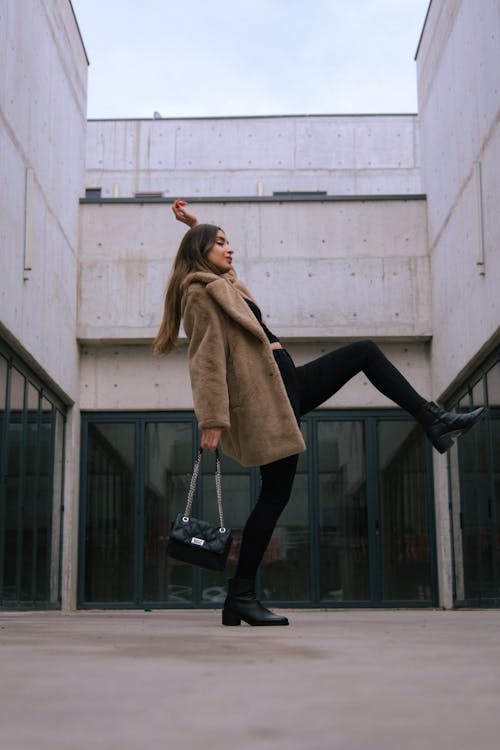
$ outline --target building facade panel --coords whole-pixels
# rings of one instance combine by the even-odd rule
[[[87,186],[101,188],[103,197],[131,197],[139,193],[157,193],[172,197],[188,195],[208,197],[272,195],[276,192],[303,191],[322,191],[332,195],[395,195],[420,193],[418,129],[416,115],[324,116],[155,120],[89,121],[87,137]]]
[[[500,8],[494,0],[473,4],[458,0],[432,0],[417,55],[417,68],[423,185],[428,197],[428,218],[433,304],[431,371],[434,395],[446,400],[450,408],[466,408],[489,403],[485,390],[472,385],[487,365],[488,356],[499,345],[500,333],[498,241],[500,237],[500,218],[495,206],[499,188],[498,178],[500,93],[496,76],[499,64]],[[495,473],[490,445],[496,430],[497,413],[491,407],[486,422],[445,457],[435,456],[436,515],[441,532],[438,536],[438,567],[442,602],[446,607],[465,599],[467,575],[476,601],[494,601],[490,580],[498,580],[498,545],[492,545],[490,530],[480,543],[482,528],[493,528],[499,493],[497,483],[487,483],[485,478]],[[481,574],[481,559],[476,551],[487,548],[497,570],[489,579]],[[475,549],[473,573],[465,560],[471,549]],[[468,397],[457,401],[456,392],[464,387]],[[464,522],[473,542],[460,532]],[[451,534],[445,529],[451,506]],[[483,468],[470,471],[470,461]]]
[[[496,250],[500,236],[500,218],[493,196],[498,195],[498,159],[500,148],[500,87],[493,82],[487,93],[485,86],[500,64],[500,9],[497,2],[487,0],[476,9],[461,0],[444,0],[431,3],[417,58],[419,90],[419,117],[422,147],[422,176],[429,203],[428,215],[434,309],[433,384],[437,395],[445,392],[483,349],[494,345],[500,332],[500,311],[498,299],[499,273]]]
[[[69,2],[44,1],[30,6],[10,0],[3,4],[3,27],[7,35],[3,69],[5,81],[0,93],[2,153],[7,158],[2,164],[1,214],[9,218],[2,230],[2,322],[4,334],[24,348],[59,387],[72,397],[76,396],[78,377],[78,357],[75,343],[78,218],[78,198],[82,191],[84,158],[87,61]],[[61,347],[66,353],[65,358],[60,356]]]
[[[423,34],[417,58],[419,101],[419,118],[421,138],[424,190],[433,201],[429,209],[430,242],[432,247],[450,210],[466,182],[470,179],[472,162],[481,158],[482,149],[491,138],[497,117],[500,101],[500,90],[495,72],[500,67],[500,9],[496,0],[486,0],[472,10],[464,0],[444,0],[430,5],[428,22]]]
[[[187,363],[187,344],[180,344],[177,350],[166,357],[153,357],[149,346],[144,344],[132,344],[122,345],[85,343],[81,348],[80,407],[85,411],[156,410],[193,410],[193,405]],[[428,344],[410,341],[402,343],[384,343],[382,347],[385,354],[423,394],[431,394]],[[389,408],[395,406],[371,385],[365,375],[359,374],[323,406],[327,408],[350,409],[361,408]],[[339,343],[314,341],[304,342],[286,342],[287,348],[297,365],[304,364],[336,348]]]
[[[223,204],[192,204],[199,218],[223,226],[235,248],[235,266],[238,274],[250,287],[278,333],[287,338],[328,338],[337,339],[363,337],[405,338],[430,336],[430,302],[424,201],[288,202],[249,203],[242,201]],[[109,204],[87,203],[82,208],[79,308],[79,339],[135,340],[154,337],[161,317],[163,291],[183,229],[174,221],[168,204]]]

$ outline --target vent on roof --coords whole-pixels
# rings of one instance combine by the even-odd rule
[[[88,199],[97,199],[101,198],[101,190],[103,190],[99,187],[94,187],[90,188],[85,189],[85,197]]]

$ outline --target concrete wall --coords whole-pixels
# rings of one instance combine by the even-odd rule
[[[366,337],[409,339],[415,337],[427,339],[431,332],[425,201],[398,201],[255,203],[197,204],[193,206],[200,220],[213,222],[223,226],[235,248],[235,267],[239,275],[253,290],[272,326],[281,337],[296,339],[338,339]],[[174,220],[168,204],[88,204],[82,206],[81,243],[82,247],[78,336],[82,340],[136,340],[152,338],[159,325],[164,287],[184,228]]]
[[[143,344],[113,345],[108,343],[100,345],[83,345],[81,352],[81,382],[80,405],[82,410],[96,411],[157,410],[173,410],[192,409],[193,405],[188,371],[186,345],[181,345],[177,351],[164,358],[153,358],[148,347]],[[430,394],[430,380],[428,356],[428,347],[424,342],[391,343],[383,342],[382,347],[383,351],[416,387],[426,394]],[[356,377],[329,401],[324,404],[324,408],[394,408],[394,404],[376,390],[363,374]],[[287,343],[287,348],[298,365],[308,362],[334,348],[337,343],[299,342]]]
[[[431,370],[433,394],[445,397],[476,365],[499,338],[500,312],[500,266],[498,255],[500,236],[500,180],[498,168],[500,161],[500,6],[497,0],[483,0],[473,3],[463,0],[432,0],[417,55],[420,136],[422,147],[422,182],[428,197],[428,223],[433,303]],[[448,489],[450,476],[453,487],[457,481],[456,449],[446,456],[434,455],[439,586],[441,605],[453,605],[453,578]],[[461,552],[458,546],[454,558],[460,559]]]
[[[31,364],[44,372],[67,401],[76,399],[78,391],[78,352],[76,342],[76,304],[78,217],[78,199],[82,192],[84,159],[87,61],[70,2],[66,0],[3,0],[0,9],[0,47],[2,54],[0,73],[0,240],[1,266],[0,307],[1,332],[21,351],[28,352]],[[26,169],[32,170],[30,197],[26,195]],[[32,270],[23,270],[29,264]]]
[[[331,195],[413,194],[421,192],[419,165],[420,161],[417,120],[415,115],[315,116],[150,120],[90,121],[87,134],[87,187],[101,187],[103,197],[130,197],[139,192],[156,192],[170,197],[187,196],[239,196],[272,195],[274,191],[325,191]]]
[[[370,337],[386,343],[399,342],[391,349],[393,358],[422,391],[429,394],[428,347],[420,345],[430,338],[430,305],[425,200],[383,201],[264,202],[198,203],[192,206],[200,220],[222,224],[236,249],[235,269],[257,297],[271,327],[300,359],[307,350],[311,358],[320,352],[322,346],[329,348],[352,339]],[[160,362],[151,358],[148,347],[160,324],[164,288],[184,227],[174,221],[169,204],[82,204],[81,237],[82,252],[79,297],[78,339],[85,344],[82,354],[82,409],[193,408],[185,356],[170,357]],[[351,407],[392,405],[358,380],[349,384],[343,398]],[[416,359],[412,370],[408,347],[415,352]],[[101,347],[105,344],[129,344],[123,348]],[[142,386],[137,394],[136,379],[139,371]]]
[[[415,344],[419,386],[428,389],[428,349],[422,345],[431,335],[425,200],[416,198],[420,191],[418,127],[415,116],[319,116],[107,121],[88,122],[86,187],[100,188],[103,199],[129,199],[140,193],[187,197],[200,220],[223,226],[236,250],[235,267],[240,277],[252,288],[272,328],[300,358],[307,349],[312,357],[322,342],[331,347],[355,338],[371,337],[383,342],[401,342],[392,352],[398,361],[408,361],[404,349]],[[153,364],[148,348],[160,322],[164,288],[184,227],[173,220],[169,202],[120,202],[82,204],[78,337],[82,344],[82,408],[106,408],[105,392],[109,398],[108,408],[129,408],[139,400],[144,408],[192,408],[185,358],[174,356]],[[345,397],[355,407],[381,401],[358,383],[351,383]],[[273,193],[325,191],[327,198],[296,201],[272,199]],[[135,373],[140,370],[143,396],[138,396],[133,384]],[[353,200],[334,201],[339,194]],[[118,344],[129,344],[125,349],[112,348]],[[359,196],[372,196],[374,200],[359,200]],[[406,200],[388,200],[392,194]]]
[[[417,56],[420,137],[422,146],[422,184],[428,197],[428,219],[433,299],[433,325],[432,370],[433,390],[438,395],[447,391],[452,383],[469,369],[477,353],[498,340],[500,319],[500,266],[498,259],[500,236],[500,212],[498,208],[500,193],[500,48],[500,5],[497,0],[483,0],[473,3],[463,0],[432,0]],[[482,198],[479,190],[478,170],[474,163],[480,163]],[[482,237],[478,218],[482,217]],[[483,257],[484,265],[477,265]]]

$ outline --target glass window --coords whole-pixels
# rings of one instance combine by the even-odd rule
[[[46,606],[59,604],[59,571],[61,484],[56,509],[53,502],[55,415],[55,407],[48,398],[42,396],[42,387],[28,370],[22,370],[0,356],[0,385],[2,393],[3,418],[0,431],[2,444],[0,510],[0,548],[2,556],[0,567],[0,598],[3,606]],[[62,440],[59,447],[61,467],[63,462],[64,445]]]
[[[472,391],[472,406],[477,407],[486,404],[485,391],[485,381],[483,377],[474,384]]]
[[[431,600],[431,575],[429,530],[430,526],[424,439],[422,430],[412,421],[382,421],[378,423],[380,516],[379,524],[382,574],[382,597],[383,601],[400,600]]]
[[[384,421],[367,414],[352,420],[323,413],[305,416],[302,429],[311,437],[308,451],[300,454],[291,498],[279,520],[260,567],[258,594],[264,601],[333,606],[340,604],[381,604],[381,600],[415,602],[435,599],[431,590],[432,526],[423,433],[412,421]],[[193,466],[196,426],[195,416],[148,418],[147,414],[125,414],[114,423],[112,415],[84,415],[84,448],[87,464],[83,479],[85,522],[81,528],[84,553],[82,603],[121,604],[172,607],[221,606],[226,596],[226,579],[234,575],[240,550],[242,530],[260,490],[259,468],[249,469],[222,455],[222,490],[225,525],[232,529],[234,540],[224,573],[200,570],[167,557],[166,546],[172,518],[184,510]],[[218,516],[214,477],[215,457],[209,452],[205,453],[192,514],[217,522]],[[380,518],[380,537],[376,533],[374,519]]]
[[[23,548],[23,504],[24,482],[24,446],[23,419],[25,392],[25,377],[16,369],[11,367],[10,390],[10,415],[7,436],[7,460],[5,482],[4,515],[4,543],[3,547],[4,561],[3,599],[10,601],[26,600],[27,592],[22,592],[21,587],[20,572]]]
[[[93,602],[130,602],[134,601],[135,523],[136,515],[134,486],[135,480],[135,424],[121,423],[94,423],[89,426],[88,440],[85,557],[85,600]]]
[[[7,360],[0,354],[0,604],[5,597],[6,593],[4,587],[4,567],[6,562],[5,541],[5,520],[6,498],[7,466],[8,437],[7,408],[7,389],[8,369]]]
[[[65,416],[52,405],[45,397],[42,401],[43,420],[45,424],[51,424],[53,428],[53,436],[52,440],[53,450],[52,466],[53,465],[52,477],[47,476],[47,493],[48,499],[47,510],[51,506],[52,510],[51,517],[52,523],[47,529],[48,543],[50,547],[49,590],[48,600],[52,605],[60,601],[60,581],[59,572],[60,568],[62,523],[61,510],[63,504],[64,490],[63,484],[64,474]]]
[[[23,453],[24,465],[24,484],[22,494],[22,508],[20,519],[22,526],[21,586],[22,599],[35,600],[37,595],[32,591],[33,583],[32,578],[33,568],[36,562],[38,535],[38,514],[40,497],[38,497],[40,462],[40,451],[39,430],[41,424],[38,418],[38,392],[31,384],[27,384],[27,411],[25,415],[26,421],[24,425],[24,449]]]
[[[5,358],[0,354],[0,415],[3,415],[6,406],[7,390],[7,362]]]
[[[164,423],[150,422],[145,426],[144,519],[144,602],[168,602],[172,604],[190,604],[192,600],[192,567],[184,563],[174,560],[166,555],[166,547],[171,522],[179,512],[184,511],[192,468],[192,424],[171,422]]]
[[[370,599],[366,476],[365,467],[364,434],[363,423],[359,421],[325,422],[318,423],[318,460],[319,516],[320,600],[333,602],[350,601],[364,601]]]
[[[460,525],[457,534],[457,550],[455,556],[458,600],[473,604],[500,604],[500,479],[500,437],[499,433],[500,411],[500,365],[497,352],[491,360],[476,372],[450,405],[458,404],[459,408],[468,408],[471,400],[474,406],[485,404],[489,407],[485,418],[471,430],[458,439],[458,460],[456,470],[460,492],[454,496],[454,518],[459,517]]]
[[[488,397],[488,406],[495,408],[500,408],[500,363],[496,362],[494,366],[490,368],[486,374],[487,389]]]
[[[491,521],[492,588],[496,599],[500,599],[500,362],[487,373],[488,397],[490,406],[489,415],[490,434],[491,444],[490,455],[489,510]]]

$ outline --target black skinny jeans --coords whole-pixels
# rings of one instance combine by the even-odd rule
[[[415,417],[426,400],[420,396],[373,342],[368,340],[353,343],[340,348],[300,367],[295,366],[289,354],[283,349],[273,351],[297,420],[326,401],[355,375],[362,371],[379,391]],[[244,527],[236,578],[253,580],[278,520],[290,497],[299,456],[294,455],[260,467],[262,483],[259,498]]]

